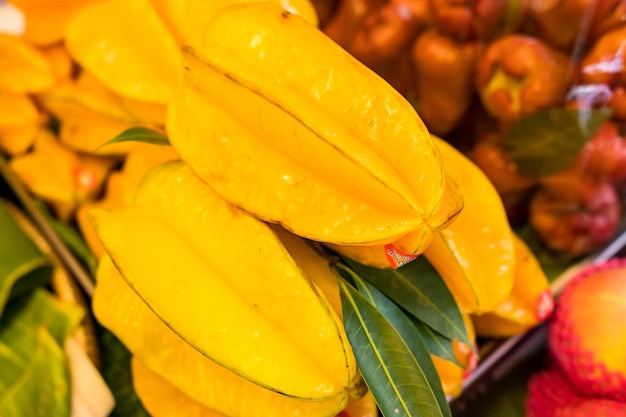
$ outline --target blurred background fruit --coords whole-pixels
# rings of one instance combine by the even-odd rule
[[[626,306],[626,263],[622,260],[616,260],[601,266],[589,269],[571,282],[559,297],[555,313],[550,324],[549,343],[551,355],[556,365],[564,374],[577,391],[590,396],[608,398],[626,402],[626,333],[623,322],[617,319],[623,317]]]
[[[538,1],[534,0],[505,1],[500,0],[459,1],[441,0],[328,0],[314,3],[321,16],[320,28],[330,37],[389,82],[413,104],[431,132],[444,138],[472,158],[483,170],[501,194],[511,223],[516,226],[530,222],[543,244],[557,256],[578,258],[607,244],[616,235],[623,210],[624,192],[615,188],[620,176],[613,168],[622,155],[626,103],[622,79],[625,73],[623,46],[626,23],[626,2],[619,0]],[[576,165],[580,176],[597,178],[599,183],[572,197],[564,196],[566,184],[553,184],[550,177],[570,171],[570,164]],[[576,145],[561,133],[571,122],[533,119],[534,129],[528,129],[528,118],[557,109],[572,109],[572,122],[582,127],[582,140]],[[556,161],[550,170],[536,169],[538,163],[550,165],[543,155],[548,147],[556,151]],[[610,110],[606,126],[591,122],[593,112],[601,109]],[[527,160],[520,162],[512,149],[513,137],[526,147]],[[598,165],[591,161],[597,157],[604,162],[605,173],[598,175]],[[571,152],[559,152],[569,147]]]

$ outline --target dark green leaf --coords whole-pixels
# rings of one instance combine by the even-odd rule
[[[141,142],[150,144],[166,146],[170,144],[168,138],[163,134],[154,130],[142,127],[134,127],[129,129],[128,129],[109,141],[99,147],[100,148],[110,144],[130,141]]]
[[[56,416],[70,416],[70,389],[68,367],[62,347],[67,337],[75,330],[84,313],[79,307],[58,301],[46,291],[39,289],[27,298],[16,300],[7,305],[6,312],[0,321],[0,398],[0,415],[7,417],[33,416],[33,417]]]
[[[431,354],[422,338],[422,335],[411,320],[402,309],[371,284],[357,277],[353,277],[359,291],[365,299],[374,305],[378,310],[397,331],[417,361],[418,366],[421,370],[425,378],[424,383],[429,386],[439,405],[444,416],[451,417],[451,412],[437,371],[431,358]]]
[[[420,257],[398,269],[387,268],[383,269],[368,267],[350,260],[344,260],[360,277],[371,283],[409,313],[432,328],[439,333],[451,339],[462,341],[471,346],[462,316],[458,306],[447,286],[435,269],[428,262],[424,257]]]
[[[511,126],[504,139],[503,145],[508,156],[516,163],[523,174],[533,177],[539,177],[558,173],[573,163],[583,147],[595,134],[602,123],[610,117],[611,113],[610,109],[582,110],[554,108],[544,111],[538,112],[524,118]]]
[[[382,413],[386,417],[418,417],[442,417],[443,414],[423,372],[406,344],[396,330],[375,307],[344,279],[340,279],[340,288],[342,296],[342,307],[346,332],[356,358],[359,369]]]
[[[51,278],[52,269],[49,259],[43,255],[32,241],[20,227],[2,202],[0,202],[0,256],[0,316],[11,293],[15,289],[13,296],[19,296],[31,289],[35,285],[40,285],[47,282]],[[19,286],[15,287],[18,280],[25,280]]]
[[[131,354],[121,342],[109,331],[102,327],[98,327],[98,336],[102,362],[102,375],[115,398],[115,408],[109,417],[149,417],[149,415],[142,405],[134,389],[130,367]]]
[[[452,340],[436,332],[426,325],[414,317],[410,316],[409,317],[416,329],[420,334],[426,346],[430,353],[442,359],[450,361],[460,366],[463,366],[457,359],[453,352]]]

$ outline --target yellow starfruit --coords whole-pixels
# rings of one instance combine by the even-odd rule
[[[308,401],[288,396],[253,383],[211,360],[173,332],[142,300],[128,285],[121,276],[109,257],[105,256],[101,261],[98,270],[96,287],[93,300],[94,314],[101,324],[111,330],[144,365],[190,398],[208,408],[232,417],[244,417],[333,416],[346,405],[348,398],[344,393],[328,399]],[[292,385],[298,385],[302,377],[309,377],[298,373],[296,369],[281,368],[281,373],[290,373]],[[237,350],[238,344],[233,344],[233,350]]]
[[[463,196],[464,204],[463,210],[449,227],[434,234],[432,241],[423,254],[440,274],[453,294],[462,311],[466,313],[478,313],[490,311],[504,301],[511,291],[514,279],[515,257],[513,242],[513,234],[501,198],[485,174],[468,158],[450,144],[438,138],[434,138],[441,152],[447,172],[456,183]]]
[[[266,0],[214,0],[210,1],[200,0],[150,0],[155,8],[164,21],[176,36],[180,44],[197,44],[201,41],[204,29],[207,24],[213,16],[215,12],[226,6],[233,4],[254,1],[268,1]],[[310,0],[271,0],[280,5],[287,10],[293,13],[300,15],[316,27],[319,23],[315,9]]]
[[[434,230],[420,229],[422,230],[410,232],[391,243],[376,245],[344,245],[328,243],[325,245],[343,256],[344,256],[362,264],[377,268],[392,268],[396,269],[416,259],[419,255],[423,253],[433,240]],[[450,190],[446,193],[446,197],[442,202],[443,205],[450,204],[446,211],[460,213],[458,196],[461,194],[453,181],[447,178],[446,185]],[[450,225],[456,217],[456,215],[448,219],[450,220],[439,228],[442,230]],[[461,200],[460,207],[463,205]]]
[[[340,328],[341,320],[298,266],[268,226],[229,203],[194,175],[188,166],[180,162],[170,162],[155,169],[143,181],[132,207],[110,213],[100,210],[90,212],[96,233],[127,282],[169,327],[200,352],[226,368],[262,386],[289,396],[311,400],[326,400],[346,395],[352,383],[350,369],[354,359],[346,349]]]
[[[134,356],[131,360],[131,369],[133,386],[142,404],[152,417],[172,417],[184,415],[186,417],[227,417],[225,415],[210,409],[186,395],[185,393],[172,384],[166,379],[152,371]]]
[[[42,118],[36,105],[28,95],[7,93],[0,90],[0,149],[10,155],[14,155],[24,153],[33,143],[38,131],[39,131]]]
[[[55,44],[60,42],[64,39],[68,24],[74,14],[80,10],[85,6],[102,0],[56,0],[52,1],[46,0],[11,0],[11,2],[21,11],[25,18],[25,30],[23,36],[28,42],[40,46],[45,46]]]
[[[55,81],[55,77],[53,69],[44,55],[34,47],[19,37],[7,34],[0,33],[0,57],[2,57],[2,69],[0,72],[0,91],[19,94],[40,92],[52,86]]]
[[[369,390],[364,396],[354,401],[350,401],[346,407],[339,413],[337,417],[378,417],[380,414],[376,403],[372,393]]]
[[[462,392],[464,380],[474,371],[478,364],[478,358],[474,348],[456,340],[452,340],[452,346],[454,355],[460,366],[454,362],[431,355],[432,359],[440,379],[445,394],[450,397],[456,397]],[[468,315],[464,315],[464,320],[469,340],[474,343],[476,335],[472,323],[471,319]]]
[[[54,73],[57,83],[66,81],[73,77],[75,68],[74,69],[74,64],[65,47],[62,43],[60,43],[44,47],[38,48],[46,59],[47,59]]]
[[[89,211],[95,208],[108,209],[106,210],[118,209],[131,206],[140,183],[146,174],[153,168],[162,163],[178,158],[173,148],[166,146],[157,146],[149,144],[138,143],[126,156],[121,170],[110,173],[107,178],[104,194],[100,199],[93,201],[88,201],[80,205],[76,213],[76,222],[83,238],[98,260],[105,252],[88,218]]]
[[[81,152],[108,155],[124,155],[136,146],[138,142],[125,142],[103,145],[131,127],[142,126],[159,130],[159,126],[151,125],[149,121],[139,119],[127,102],[100,83],[89,72],[83,72],[76,81],[69,81],[56,85],[39,96],[39,100],[46,109],[60,120],[60,140],[69,147]]]
[[[165,105],[182,76],[179,51],[173,37],[165,26],[148,0],[110,0],[89,5],[76,14],[69,24],[66,36],[66,45],[72,58],[91,73],[106,86],[118,94],[136,100]]]
[[[514,239],[515,256],[516,260],[514,284],[510,296],[493,310],[485,314],[472,316],[477,335],[485,337],[508,337],[523,333],[546,319],[553,312],[554,304],[549,282],[537,259],[528,246],[516,233]]]
[[[278,5],[266,2],[231,5],[220,10],[206,27],[203,43],[199,48],[183,47],[186,82],[176,93],[168,109],[167,133],[173,146],[194,171],[230,202],[266,221],[280,224],[295,234],[317,241],[344,244],[379,244],[392,242],[410,232],[441,228],[460,210],[460,198],[451,196],[458,204],[440,204],[449,197],[439,153],[421,120],[409,103],[388,84],[301,17],[287,12]]]

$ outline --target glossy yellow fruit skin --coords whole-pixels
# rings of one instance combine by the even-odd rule
[[[338,281],[339,277],[338,273],[330,265],[331,260],[324,255],[316,242],[309,241],[288,231],[279,225],[269,225],[276,234],[289,253],[294,259],[298,265],[317,287],[321,289],[324,296],[340,318],[342,315],[342,310],[340,292]]]
[[[478,358],[472,348],[461,342],[453,340],[452,345],[455,357],[461,366],[449,361],[435,356],[431,356],[436,369],[440,378],[444,392],[448,397],[456,397],[462,392],[464,380],[471,374],[478,364]],[[476,335],[471,319],[469,315],[463,315],[464,321],[466,327],[469,340],[474,343]]]
[[[157,146],[150,144],[136,143],[132,149],[127,153],[121,170],[110,173],[107,177],[103,196],[99,199],[81,204],[76,212],[76,222],[83,238],[97,259],[101,259],[105,252],[89,220],[88,214],[94,207],[108,210],[119,209],[131,206],[140,183],[148,172],[161,163],[178,159],[176,152],[170,146]]]
[[[333,416],[347,404],[348,396],[342,393],[331,399],[319,401],[306,401],[286,396],[264,388],[240,376],[213,362],[174,333],[164,322],[159,319],[123,279],[109,257],[105,255],[99,264],[93,302],[94,314],[101,324],[111,330],[140,361],[154,373],[165,379],[172,385],[189,397],[208,408],[232,417],[246,417],[319,416],[328,417]],[[294,375],[293,383],[297,383],[299,375]]]
[[[203,0],[151,0],[151,2],[158,13],[176,37],[180,44],[200,44],[205,27],[216,12],[222,8],[232,4],[254,1],[268,1],[266,0],[213,0],[209,1]],[[270,0],[280,5],[286,10],[301,16],[313,25],[318,26],[318,20],[316,12],[310,0]]]
[[[339,413],[338,417],[379,417],[379,411],[376,402],[370,390],[365,395],[357,400],[350,401],[344,410],[340,413]]]
[[[422,122],[409,103],[373,72],[354,59],[311,24],[271,3],[234,4],[223,8],[206,28],[201,47],[183,47],[186,82],[170,103],[167,130],[172,144],[195,172],[228,200],[265,221],[279,223],[294,233],[314,240],[340,244],[389,243],[416,229],[442,227],[457,211],[439,211],[446,188],[439,154]]]
[[[67,29],[66,46],[72,58],[110,89],[122,96],[151,103],[166,104],[176,86],[181,80],[180,53],[173,37],[159,17],[148,0],[112,0],[92,4],[80,10],[72,19]]]
[[[554,303],[549,282],[537,259],[528,246],[518,235],[514,234],[514,243],[516,263],[515,268],[515,276],[513,288],[507,299],[489,313],[472,316],[477,335],[485,337],[508,337],[523,333],[547,318],[554,308]]]
[[[210,409],[194,400],[173,385],[166,379],[152,371],[136,358],[132,356],[131,361],[131,369],[133,384],[136,393],[142,404],[152,417],[176,417],[182,415],[189,417],[226,417],[225,415]]]
[[[296,235],[277,225],[271,225],[271,227],[296,263],[303,272],[320,291],[320,294],[333,309],[339,318],[343,319],[339,282],[340,277],[337,271],[331,265],[332,260],[324,254],[322,249],[317,242],[308,241]],[[340,325],[341,336],[348,361],[347,365],[350,377],[350,399],[356,399],[365,394],[367,388],[358,371],[355,358],[344,327]]]
[[[491,311],[504,301],[511,291],[514,279],[515,259],[513,236],[504,207],[498,193],[484,173],[468,158],[444,140],[434,138],[441,152],[447,172],[456,183],[463,196],[464,205],[463,210],[447,228],[435,233],[432,241],[423,254],[440,274],[452,292],[462,311],[466,313],[479,313]]]
[[[265,387],[293,397],[320,400],[335,397],[345,392],[351,381],[347,356],[340,329],[341,321],[316,288],[300,269],[268,226],[227,202],[199,179],[182,162],[171,162],[156,168],[142,183],[132,208],[111,213],[93,210],[91,217],[97,235],[126,280],[158,316],[179,335],[208,357],[225,367]]]
[[[365,265],[377,268],[392,268],[396,269],[412,261],[422,254],[431,243],[436,232],[428,227],[424,227],[410,232],[391,243],[385,244],[342,245],[327,243],[326,246],[343,256]],[[455,219],[463,205],[462,200],[459,207],[459,198],[460,192],[454,182],[449,178],[445,181],[448,189],[441,203],[443,207],[448,207],[444,210],[451,213],[455,211],[457,214],[449,218],[448,222],[441,227],[442,230],[448,227]]]

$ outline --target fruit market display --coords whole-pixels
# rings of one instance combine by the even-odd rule
[[[626,367],[623,314],[626,304],[626,295],[624,281],[626,277],[626,262],[619,258],[599,265],[586,268],[573,279],[559,297],[555,312],[549,325],[548,348],[549,355],[548,366],[531,377],[527,401],[527,417],[549,416],[626,416]]]
[[[624,61],[623,46],[626,35],[626,3],[622,0],[388,0],[319,0],[314,2],[320,14],[320,28],[354,56],[389,82],[413,104],[431,133],[443,137],[467,153],[487,175],[501,195],[512,223],[518,225],[528,222],[545,245],[562,256],[576,257],[587,254],[603,246],[615,236],[619,227],[626,174],[626,143],[624,139]]]
[[[462,392],[464,381],[479,363],[479,339],[519,335],[548,318],[554,309],[548,279],[531,247],[515,227],[511,203],[532,191],[530,224],[552,250],[578,256],[610,240],[621,217],[619,185],[623,181],[622,138],[616,106],[609,120],[603,110],[587,109],[591,122],[584,140],[572,152],[572,167],[536,179],[509,161],[505,131],[520,132],[517,122],[555,107],[570,108],[554,117],[578,116],[582,104],[561,102],[569,87],[570,56],[557,47],[571,47],[547,26],[541,31],[543,38],[527,39],[519,31],[526,21],[496,1],[475,2],[484,6],[471,30],[455,21],[470,7],[445,2],[66,0],[53,4],[41,0],[14,0],[24,17],[26,30],[20,34],[0,34],[0,157],[58,224],[78,234],[70,243],[96,281],[90,308],[96,323],[119,343],[126,359],[114,363],[121,373],[107,378],[117,404],[111,415],[272,417],[272,416],[375,417],[397,415],[451,416],[448,400]],[[511,51],[534,58],[521,74],[528,74],[529,94],[521,91],[527,83],[513,79],[506,68]],[[510,38],[492,39],[497,22],[506,22],[517,29]],[[500,88],[514,83],[521,98],[513,104]],[[615,26],[601,16],[595,36],[599,39]],[[454,67],[436,58],[443,51],[453,51]],[[112,360],[93,355],[103,374]],[[616,39],[593,43],[595,49],[615,47]],[[432,78],[414,78],[413,63]],[[458,141],[458,129],[467,129],[469,142]],[[128,387],[115,390],[116,382],[126,374]],[[544,39],[553,36],[567,45],[553,46]],[[395,31],[411,22],[401,39]],[[565,213],[561,208],[572,203],[577,207]],[[488,140],[477,140],[472,135],[482,133]],[[136,406],[123,409],[130,397]]]

